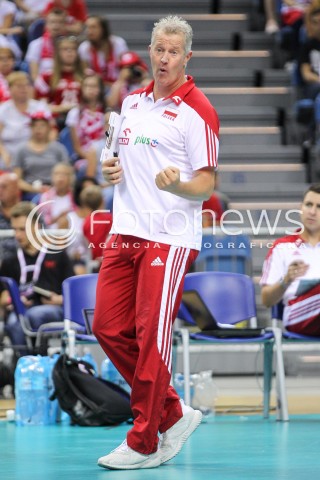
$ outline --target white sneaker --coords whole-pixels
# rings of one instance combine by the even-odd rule
[[[193,432],[199,425],[201,423],[202,415],[201,411],[195,410],[181,402],[183,411],[183,417],[170,428],[160,436],[160,440],[159,449],[161,464],[168,461],[178,454],[186,441]]]
[[[127,470],[145,468],[154,468],[159,466],[161,462],[159,452],[147,455],[142,454],[132,449],[127,445],[126,439],[124,442],[109,454],[98,459],[98,465],[104,468],[120,470]]]

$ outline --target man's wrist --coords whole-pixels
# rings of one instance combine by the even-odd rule
[[[279,282],[279,283],[283,290],[286,290],[288,287],[290,283],[291,282],[289,282],[284,278],[286,277],[282,277]]]

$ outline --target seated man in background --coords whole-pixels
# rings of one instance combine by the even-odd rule
[[[320,92],[320,81],[319,77],[320,61],[320,7],[315,9],[311,9],[308,16],[309,22],[308,38],[301,46],[299,50],[298,61],[299,70],[303,83],[303,96],[306,98],[315,99]]]
[[[0,275],[13,278],[18,283],[22,301],[27,309],[26,315],[32,328],[37,330],[40,325],[50,322],[63,322],[63,311],[62,282],[67,278],[74,275],[70,260],[64,250],[51,252],[46,248],[41,246],[38,241],[39,237],[39,216],[33,212],[35,205],[30,202],[20,202],[11,209],[11,223],[17,243],[16,251],[3,259],[0,268]],[[19,320],[12,311],[11,300],[7,291],[2,286],[2,292],[0,298],[0,305],[6,309],[7,316],[5,329],[13,345],[26,346],[25,335]],[[34,292],[35,285],[49,291],[51,295],[46,297]],[[30,230],[26,229],[26,223],[28,216],[33,213]]]
[[[302,228],[294,234],[277,239],[268,254],[263,266],[263,273],[260,283],[262,287],[261,291],[263,304],[268,308],[283,300],[285,306],[283,319],[284,325],[289,331],[312,336],[320,336],[320,183],[310,186],[304,195],[301,208],[301,220]]]

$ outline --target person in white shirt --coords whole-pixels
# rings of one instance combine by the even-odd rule
[[[283,237],[275,241],[264,263],[262,277],[260,282],[261,286],[262,301],[265,306],[270,307],[282,301],[285,307],[283,319],[284,325],[288,330],[297,333],[314,336],[320,336],[320,183],[310,186],[304,195],[301,207],[301,229],[294,234]]]
[[[20,71],[13,71],[7,78],[11,98],[0,105],[0,168],[7,170],[12,168],[12,161],[20,147],[31,138],[31,115],[37,112],[44,112],[50,115],[50,111],[48,106],[45,102],[32,99],[32,92],[30,79],[27,73]]]
[[[107,92],[111,85],[117,80],[119,73],[119,68],[118,64],[121,56],[124,52],[128,51],[128,47],[126,42],[122,37],[111,34],[109,23],[107,19],[94,15],[90,15],[86,21],[85,26],[85,33],[86,39],[80,44],[78,49],[80,57],[85,66],[101,76]]]
[[[22,25],[27,26],[33,21],[41,16],[46,7],[50,0],[14,0],[14,2],[17,6],[18,10],[15,17],[16,22]]]
[[[115,186],[112,234],[104,252],[104,258],[99,273],[93,331],[105,352],[132,388],[131,401],[134,423],[124,442],[110,454],[99,458],[98,466],[111,469],[132,469],[157,467],[177,455],[186,440],[201,422],[201,412],[183,404],[170,384],[172,361],[172,326],[181,301],[184,277],[201,247],[201,203],[213,193],[215,172],[217,166],[219,121],[216,111],[185,70],[191,56],[192,28],[185,20],[176,16],[168,16],[154,25],[149,52],[154,80],[147,86],[129,94],[122,104],[121,115],[123,119],[119,136],[119,156],[103,161],[102,169],[105,179]],[[163,436],[158,449],[158,433]]]
[[[20,59],[22,55],[21,50],[16,39],[18,39],[21,34],[23,34],[23,29],[21,26],[15,25],[15,16],[17,12],[17,7],[13,2],[6,0],[0,0],[0,47],[7,47],[11,48],[14,52],[16,57]]]
[[[53,60],[55,49],[55,43],[56,39],[64,35],[66,31],[67,19],[65,12],[62,10],[56,9],[49,12],[45,18],[45,26],[43,35],[33,40],[29,43],[25,57],[25,61],[28,63],[31,78],[34,83],[38,75],[53,69]]]

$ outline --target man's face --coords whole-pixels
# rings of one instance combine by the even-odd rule
[[[17,80],[11,85],[10,90],[11,95],[13,100],[18,102],[22,102],[28,100],[31,96],[32,91],[31,88],[30,82],[26,79],[21,79]]]
[[[10,178],[10,174],[4,174],[0,176],[0,202],[5,206],[10,203],[14,201],[19,199],[19,192],[18,183],[17,179],[13,178],[13,179]]]
[[[2,50],[2,53],[0,53],[0,73],[6,76],[13,71],[15,62],[14,56],[9,52],[5,51],[7,50]]]
[[[26,234],[26,227],[25,229],[27,217],[23,216],[15,218],[11,218],[11,224],[12,228],[14,231],[15,237],[19,245],[22,249],[25,249],[30,246],[30,243]]]
[[[31,123],[32,133],[32,137],[37,140],[46,141],[50,140],[49,139],[50,131],[51,128],[48,120],[38,119],[37,120],[33,120]]]
[[[57,15],[53,13],[49,13],[47,17],[46,23],[46,27],[51,37],[55,38],[64,34],[66,26],[66,21],[65,17],[61,15]]]
[[[184,78],[185,72],[185,67],[192,54],[190,51],[187,55],[185,52],[185,41],[183,35],[179,34],[166,34],[161,32],[154,38],[154,44],[149,47],[149,51],[153,74],[155,82],[166,88],[172,88]]]
[[[301,220],[307,232],[315,234],[320,234],[320,194],[313,192],[308,192],[305,197],[302,204],[301,209]]]
[[[311,33],[312,37],[320,39],[320,13],[316,13],[318,14],[312,16],[310,21],[311,27]]]
[[[68,167],[62,165],[55,169],[55,170],[52,174],[52,183],[58,192],[59,191],[63,190],[69,190],[67,189],[71,188],[72,182],[72,173]]]

